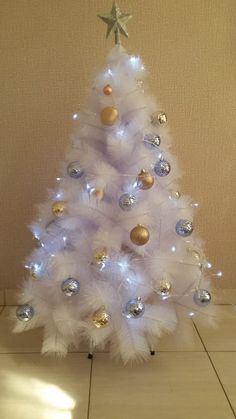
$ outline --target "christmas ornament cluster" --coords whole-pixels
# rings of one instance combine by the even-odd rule
[[[206,309],[211,301],[207,271],[209,265],[204,254],[202,242],[197,235],[193,220],[194,202],[179,192],[180,172],[175,158],[170,150],[171,138],[169,132],[166,113],[161,110],[146,86],[146,71],[140,57],[128,54],[121,45],[117,43],[108,56],[106,67],[99,73],[94,81],[88,103],[79,112],[79,128],[57,178],[56,185],[46,202],[39,206],[38,219],[30,226],[38,245],[25,262],[30,275],[24,283],[16,316],[15,333],[37,327],[44,327],[43,353],[56,353],[64,356],[71,347],[78,347],[82,341],[86,341],[91,352],[109,343],[111,356],[120,358],[125,362],[146,359],[158,346],[159,338],[165,333],[174,332],[177,322],[176,308],[181,307],[187,316],[200,315],[207,317]],[[115,27],[116,38],[119,32]]]

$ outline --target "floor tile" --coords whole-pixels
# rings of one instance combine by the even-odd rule
[[[0,417],[6,419],[70,419],[87,419],[87,413],[89,389],[89,382],[91,361],[84,359],[83,354],[70,354],[67,358],[61,359],[54,359],[36,354],[21,354],[7,355],[0,354]]]
[[[208,351],[236,351],[236,332],[235,334],[236,326],[236,310],[234,306],[225,306],[221,305],[223,306],[218,306],[218,313],[217,318],[219,318],[218,323],[216,328],[206,325],[196,317],[194,321],[203,341],[205,346]]]
[[[233,419],[234,417],[224,393],[206,353],[202,352],[161,352],[154,357],[150,357],[150,361],[144,364],[125,367],[109,360],[107,354],[97,354],[94,359],[93,368],[90,404],[90,419],[182,419],[197,419],[201,417],[205,419]]]
[[[236,377],[235,373],[236,359],[236,352],[210,352],[210,356],[225,390],[228,396],[236,415]]]

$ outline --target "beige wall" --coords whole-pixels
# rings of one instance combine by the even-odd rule
[[[90,75],[103,64],[106,53],[112,45],[112,40],[105,41],[105,26],[95,15],[110,10],[111,0],[8,0],[1,2],[1,56],[2,60],[1,77],[1,199],[1,270],[0,287],[14,287],[23,276],[22,260],[34,245],[26,226],[35,216],[35,204],[45,200],[47,187],[52,186],[57,173],[58,161],[62,159],[72,127],[71,116],[83,100],[90,85]],[[129,25],[130,39],[124,42],[130,52],[141,54],[150,72],[150,85],[168,114],[174,140],[174,151],[178,156],[185,173],[182,190],[201,203],[196,222],[199,231],[206,241],[209,258],[215,267],[224,270],[225,276],[223,287],[235,287],[236,268],[235,243],[235,190],[236,86],[235,78],[236,64],[236,0],[119,0],[120,8],[135,15]]]

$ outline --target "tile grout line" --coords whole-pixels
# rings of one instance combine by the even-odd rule
[[[206,353],[212,367],[218,380],[223,391],[230,407],[234,417],[236,418],[236,415],[234,409],[228,396],[221,380],[213,362],[207,349],[202,338],[194,321],[193,320],[193,324],[198,335],[201,341]]]
[[[94,359],[92,357],[91,361],[90,376],[89,388],[88,401],[87,415],[87,419],[89,419],[90,415],[90,406],[91,396],[92,380],[93,367],[93,363]]]

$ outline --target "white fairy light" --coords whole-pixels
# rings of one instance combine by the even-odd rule
[[[171,249],[172,252],[176,252],[176,247],[174,246],[172,246]]]
[[[141,57],[135,56],[131,56],[129,60],[131,65],[133,69],[138,70],[144,70],[144,66],[140,58]]]
[[[223,275],[223,273],[224,272],[220,271],[214,274],[211,275],[219,278],[221,278]]]
[[[194,207],[196,208],[199,207],[199,203],[193,203],[189,206]]]
[[[209,270],[212,266],[213,265],[209,262],[208,263],[207,261],[206,266]]]
[[[78,113],[74,113],[72,117],[73,121],[74,120],[78,119],[79,115]]]
[[[113,74],[112,70],[109,68],[108,68],[105,73],[106,78],[107,77],[111,77]]]
[[[61,180],[61,177],[57,177],[56,180],[59,181]]]
[[[123,128],[119,128],[116,132],[117,137],[122,138],[124,138],[125,134],[124,136],[125,133],[125,130]]]
[[[66,236],[63,236],[63,241],[66,242],[67,238]]]
[[[194,312],[190,312],[189,315],[191,317],[192,317],[196,314]]]

